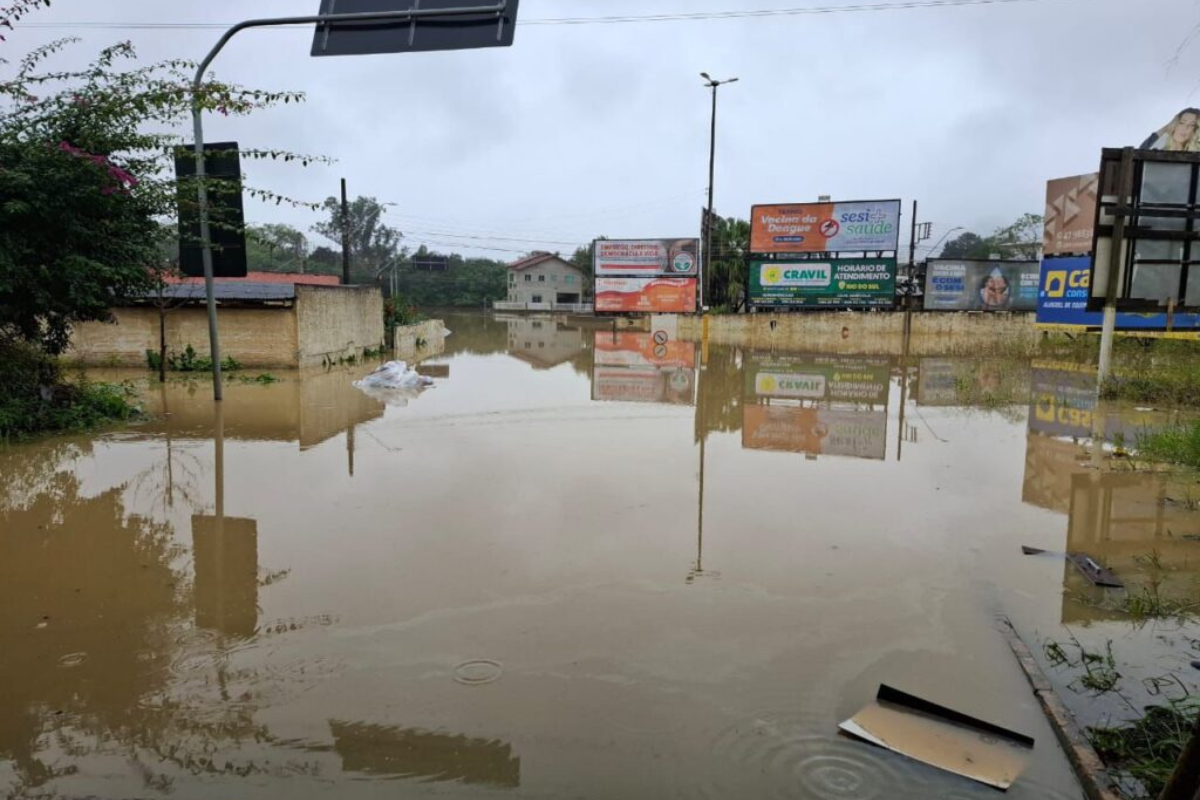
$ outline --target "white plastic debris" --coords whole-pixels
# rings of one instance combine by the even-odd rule
[[[352,384],[374,399],[389,406],[404,407],[434,383],[432,378],[419,374],[402,361],[392,361],[384,364],[360,380]]]
[[[403,361],[391,361],[385,363],[354,384],[359,389],[417,389],[431,386],[434,382],[432,378],[420,374],[411,368]]]

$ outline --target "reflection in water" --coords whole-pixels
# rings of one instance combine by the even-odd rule
[[[250,519],[193,515],[192,520],[194,579],[195,623],[198,628],[212,629],[231,637],[251,638],[258,627],[258,537],[256,520]]]
[[[94,438],[53,440],[0,453],[0,795],[272,797],[503,794],[537,797],[932,797],[964,792],[905,760],[837,738],[835,725],[884,679],[949,687],[1019,729],[1040,718],[1013,698],[1028,691],[988,632],[994,609],[975,589],[984,583],[1001,595],[1023,576],[997,573],[975,550],[1012,551],[1014,503],[1022,455],[1027,463],[1024,497],[1063,516],[1025,509],[1032,535],[1108,538],[1079,544],[1119,560],[1132,531],[1174,559],[1171,536],[1191,523],[1154,507],[1164,490],[1134,489],[1089,475],[1070,442],[1040,434],[1033,418],[1026,441],[1004,414],[906,410],[939,432],[900,464],[880,462],[896,402],[889,358],[801,355],[669,342],[587,323],[468,316],[452,319],[445,366],[455,377],[401,413],[386,410],[349,385],[362,371],[304,374],[271,386],[229,384],[222,422],[201,388],[175,382],[151,390],[149,423]],[[1048,748],[1013,800],[1054,795],[1072,784],[1056,750]],[[888,655],[915,650],[938,654],[918,668],[893,663],[866,687],[847,677]],[[497,680],[463,682],[455,664],[504,663]],[[1058,614],[1058,574],[1044,587],[1018,586]],[[813,464],[760,449],[849,457]],[[901,505],[914,509],[902,536],[892,536]],[[404,448],[382,445],[401,430]]]
[[[520,784],[520,758],[513,755],[511,745],[506,743],[376,724],[331,720],[329,724],[336,752],[342,757],[342,769],[346,772],[386,777],[419,778],[431,781],[453,781],[503,788],[517,788]]]
[[[594,332],[594,364],[592,376],[592,400],[687,405],[696,405],[696,344],[675,339],[656,340],[653,334],[648,333],[612,330]]]
[[[744,448],[882,460],[886,457],[890,368],[890,360],[829,356],[784,356],[772,354],[749,356],[746,361],[742,440]]]

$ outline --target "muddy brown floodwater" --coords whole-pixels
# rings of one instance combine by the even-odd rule
[[[234,798],[372,797],[707,798],[994,798],[993,791],[837,735],[837,724],[868,704],[882,682],[1035,737],[1034,760],[1009,793],[1012,798],[1080,798],[1074,778],[994,621],[1008,613],[1034,649],[1069,632],[1126,649],[1167,672],[1183,662],[1193,629],[1138,626],[1076,597],[1084,590],[1060,559],[1022,556],[1020,546],[1090,550],[1121,570],[1153,550],[1166,562],[1197,558],[1199,525],[1190,504],[1156,476],[1091,468],[1081,443],[1099,413],[1112,431],[1147,424],[1153,413],[1098,408],[1077,372],[1026,362],[916,360],[904,371],[896,359],[702,348],[545,320],[450,317],[447,353],[428,363],[438,385],[418,396],[370,396],[350,385],[366,368],[287,376],[271,386],[232,382],[219,420],[204,382],[143,383],[149,421],[92,436],[54,438],[0,450],[0,794],[16,796]],[[1077,705],[1116,714],[1104,699]],[[1170,573],[1194,592],[1195,575]]]

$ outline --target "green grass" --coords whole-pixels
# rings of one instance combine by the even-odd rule
[[[1147,708],[1145,716],[1136,721],[1113,727],[1093,727],[1088,729],[1087,734],[1095,749],[1110,769],[1130,776],[1141,784],[1145,797],[1158,797],[1169,778],[1190,735],[1200,709],[1200,702],[1195,697]]]
[[[9,440],[25,438],[39,434],[80,430],[115,421],[127,420],[141,413],[134,401],[135,394],[130,384],[93,383],[82,376],[67,380],[57,359],[27,345],[7,344],[0,347],[0,385],[5,389],[0,395],[0,439]]]
[[[1169,427],[1146,433],[1139,437],[1137,449],[1139,456],[1145,459],[1165,462],[1177,465],[1200,469],[1200,419],[1188,422],[1181,422]]]
[[[1113,378],[1104,385],[1102,395],[1108,399],[1172,406],[1200,406],[1200,341],[1120,337],[1113,343]],[[1098,362],[1099,335],[1070,336],[1057,334],[1044,337],[1038,344],[1038,357],[1094,365]]]

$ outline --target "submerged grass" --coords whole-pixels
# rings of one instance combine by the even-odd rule
[[[1108,399],[1176,406],[1200,406],[1200,341],[1122,337],[1114,342],[1113,359],[1114,376],[1103,388],[1102,395]],[[1094,335],[1084,336],[1048,335],[1039,342],[1038,356],[1093,366],[1098,361],[1099,337]]]
[[[1192,468],[1200,470],[1200,420],[1177,423],[1171,426],[1143,434],[1138,441],[1138,453],[1143,458]]]
[[[1149,708],[1141,719],[1118,726],[1088,728],[1087,734],[1094,747],[1109,768],[1128,775],[1140,784],[1145,797],[1156,797],[1161,793],[1190,737],[1200,711],[1200,698],[1185,698]]]

